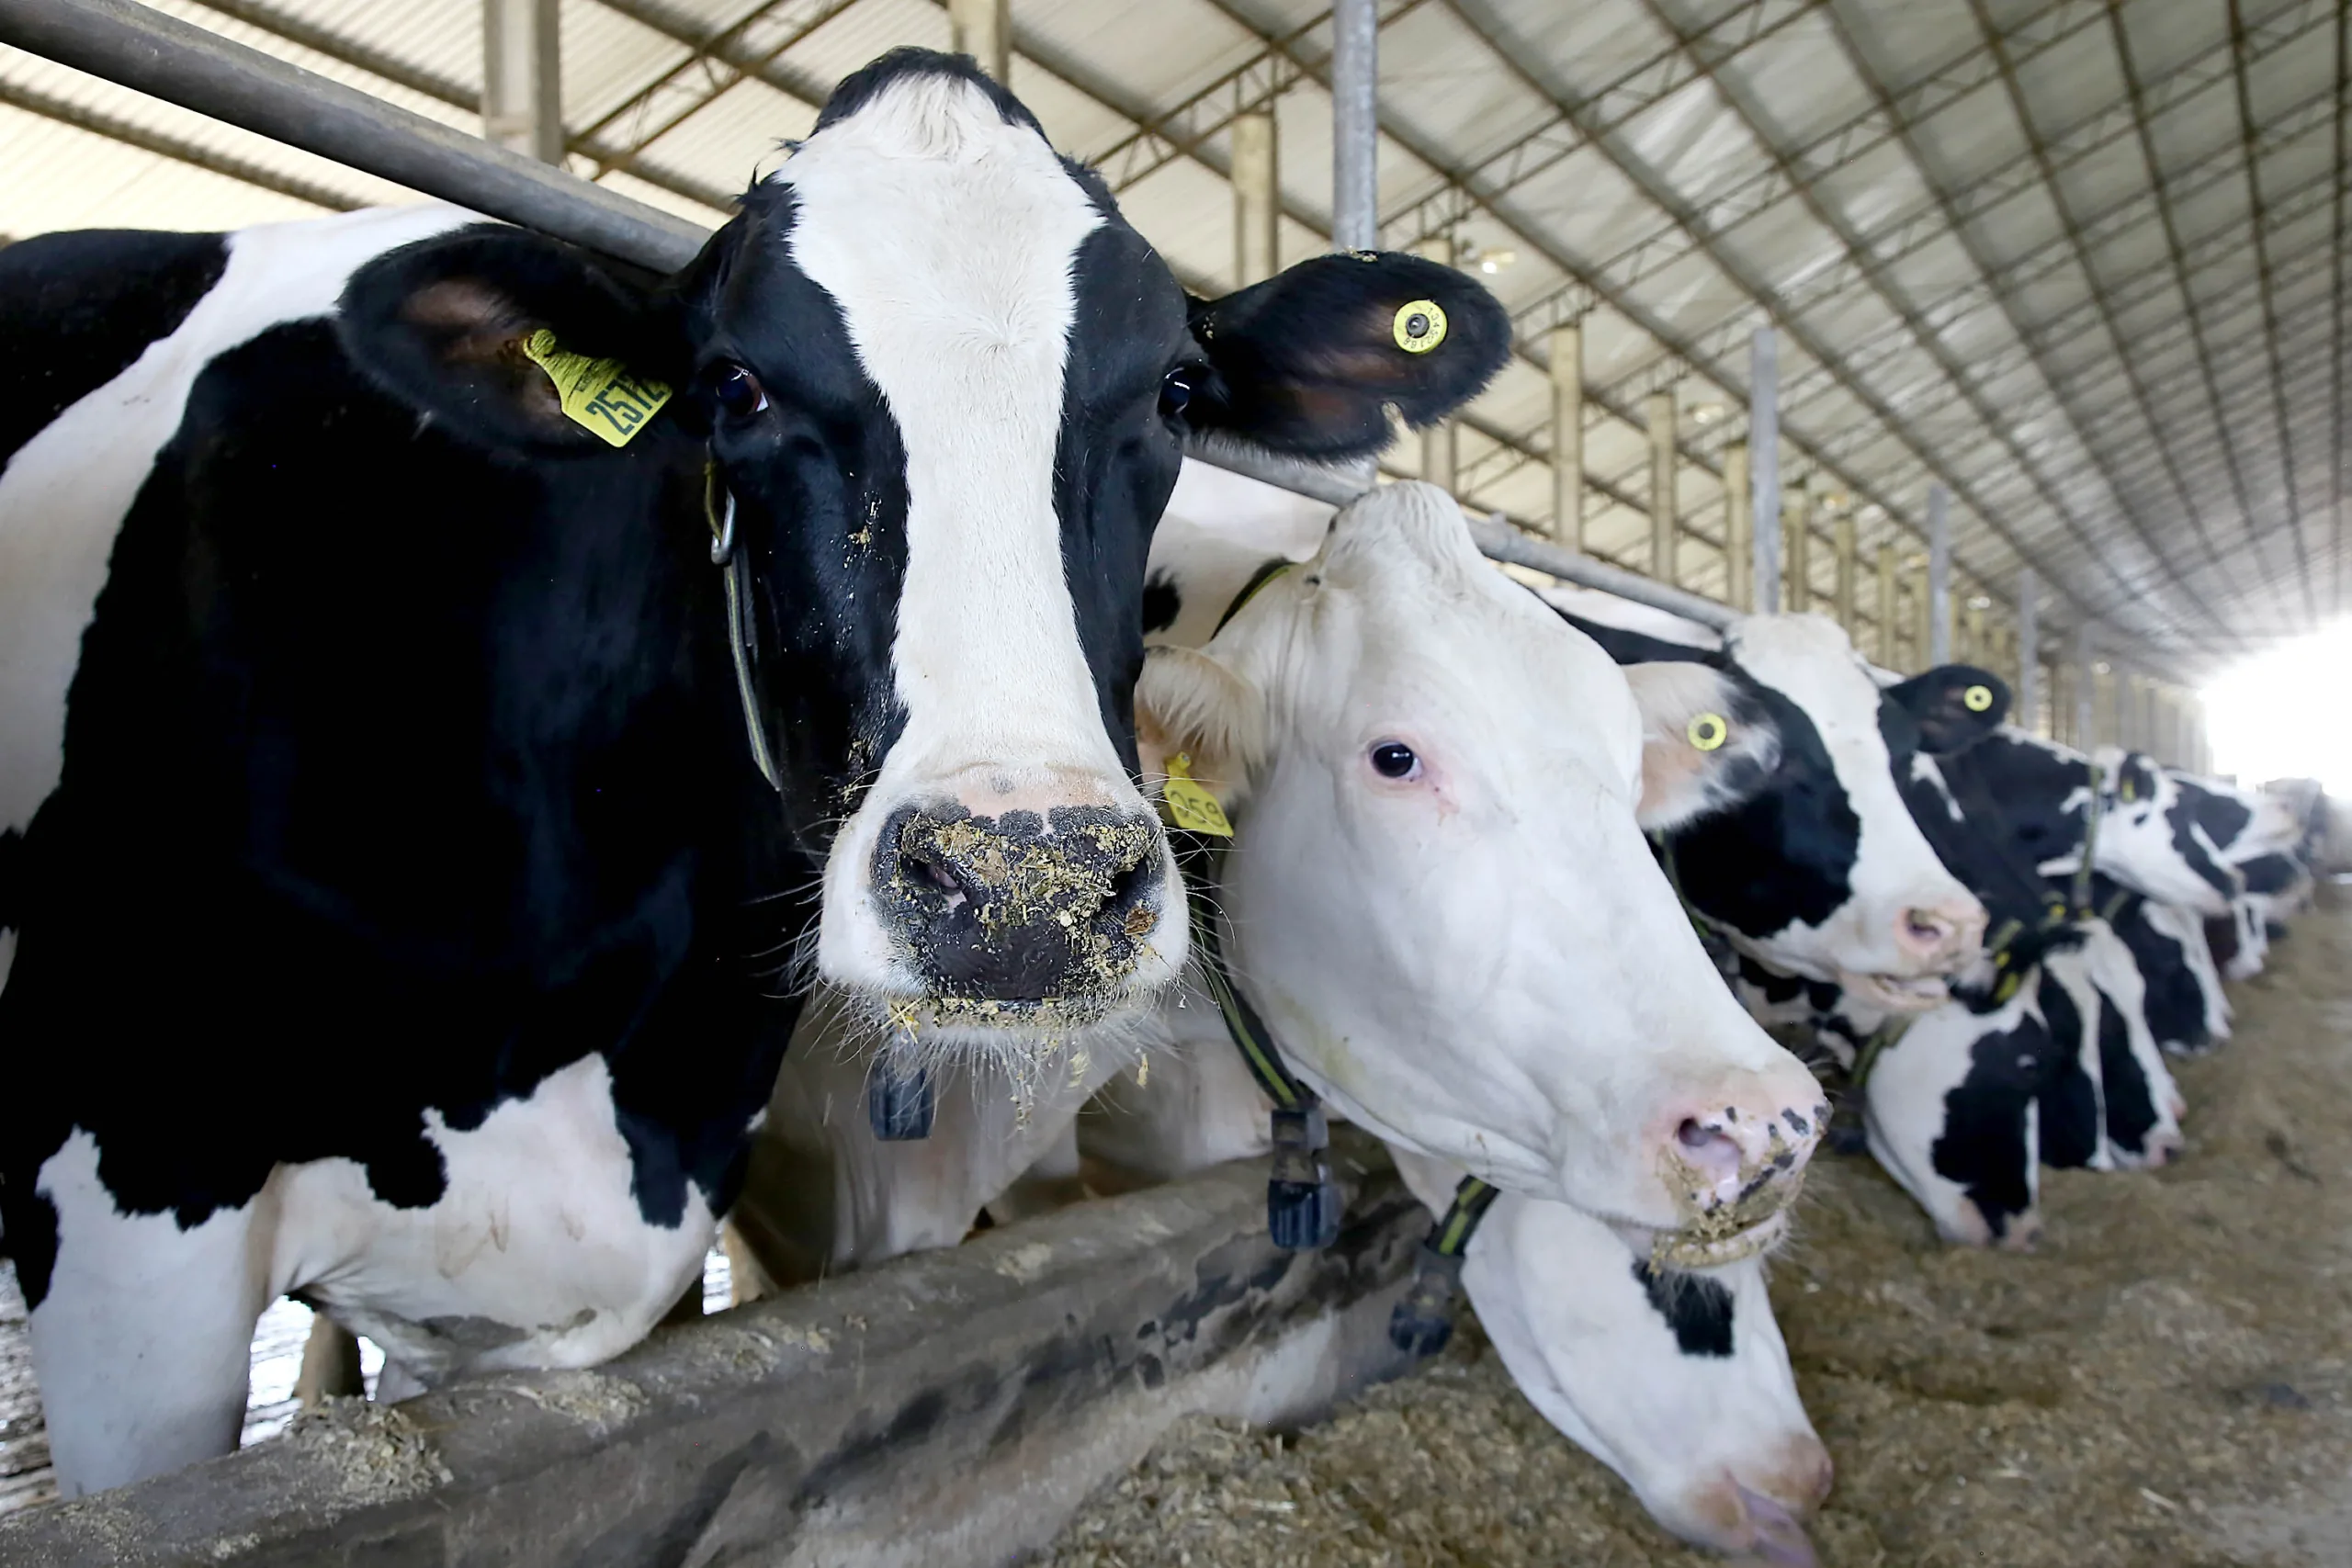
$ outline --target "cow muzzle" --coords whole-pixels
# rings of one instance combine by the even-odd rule
[[[881,826],[871,868],[870,896],[878,919],[938,1012],[978,1022],[1048,1009],[1072,1024],[1089,1021],[1130,994],[1136,967],[1164,921],[1166,841],[1152,817],[1112,806],[1067,806],[981,816],[959,802],[899,807]]]
[[[1802,1187],[1803,1170],[1826,1129],[1830,1110],[1815,1087],[1795,1102],[1768,1092],[1726,1097],[1730,1102],[1694,1111],[1677,1121],[1658,1155],[1658,1172],[1680,1216],[1675,1227],[1654,1234],[1652,1262],[1679,1269],[1718,1268],[1775,1247],[1789,1232],[1789,1211]]]

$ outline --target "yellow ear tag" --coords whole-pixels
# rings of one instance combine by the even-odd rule
[[[1723,716],[1711,712],[1696,715],[1690,720],[1686,732],[1690,743],[1700,751],[1710,751],[1722,748],[1728,737],[1728,723]]]
[[[2015,997],[2020,986],[2022,976],[2016,973],[2007,973],[2003,976],[1994,993],[1994,1000],[1997,1003],[2005,1004]]]
[[[1984,713],[1993,705],[1993,694],[1990,687],[1981,684],[1968,686],[1962,694],[1963,706],[1972,713]]]
[[[2121,800],[2126,803],[2132,803],[2135,799],[2135,787],[2131,778],[2127,776],[2120,783],[2120,793]]]
[[[1168,776],[1162,786],[1162,799],[1169,820],[1175,827],[1214,836],[1230,838],[1234,831],[1216,797],[1192,777],[1189,754],[1180,752],[1167,760]]]
[[[564,414],[616,448],[625,446],[672,398],[672,389],[661,383],[634,377],[616,360],[595,358],[561,349],[551,332],[541,328],[523,343],[524,353],[545,371],[558,391]]]
[[[1446,314],[1437,303],[1429,299],[1416,299],[1400,307],[1394,319],[1393,333],[1396,345],[1409,354],[1425,354],[1438,347],[1447,336],[1448,325]]]

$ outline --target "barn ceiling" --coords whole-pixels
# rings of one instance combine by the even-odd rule
[[[1668,389],[1680,402],[1684,583],[1722,594],[1723,449],[1744,434],[1749,333],[1779,327],[1784,481],[1811,486],[1819,522],[1850,512],[1866,554],[1882,539],[1916,557],[1931,482],[1950,488],[1962,592],[2005,605],[2025,564],[2051,586],[2044,625],[2095,621],[2107,642],[2190,677],[2340,613],[2345,583],[2346,6],[2308,0],[1381,0],[1381,228],[1391,247],[1450,238],[1514,312],[1520,353],[1464,422],[1458,487],[1470,502],[1541,527],[1550,514],[1548,329],[1584,323],[1588,543],[1623,566],[1647,561],[1645,395]],[[1227,130],[1237,112],[1272,106],[1280,128],[1285,261],[1327,249],[1330,198],[1329,10],[1313,0],[1013,0],[1013,85],[1063,149],[1101,165],[1131,218],[1194,288],[1226,287],[1234,265]],[[563,114],[574,171],[706,223],[813,118],[833,83],[890,45],[948,46],[944,0],[563,0]],[[0,49],[0,233],[107,225],[218,228],[406,197],[377,180],[9,50]],[[482,76],[480,0],[166,0],[162,10],[470,130]],[[1815,589],[1830,592],[1826,545],[1810,552]]]

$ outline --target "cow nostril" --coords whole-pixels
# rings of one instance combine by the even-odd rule
[[[1914,908],[1905,912],[1903,926],[1905,935],[1913,944],[1922,947],[1935,946],[1946,941],[1951,933],[1953,928],[1939,917],[1925,910]]]
[[[1743,1155],[1736,1140],[1723,1131],[1707,1125],[1693,1118],[1685,1118],[1679,1125],[1675,1134],[1685,1162],[1714,1182],[1737,1176]]]

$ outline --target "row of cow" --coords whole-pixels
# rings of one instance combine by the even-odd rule
[[[1056,156],[1026,109],[958,58],[899,51],[844,81],[812,133],[682,274],[655,279],[446,209],[406,209],[226,235],[61,234],[0,251],[0,367],[27,411],[0,446],[0,1193],[64,1492],[123,1483],[235,1446],[253,1321],[280,1293],[378,1341],[410,1382],[599,1361],[634,1342],[690,1287],[720,1214],[748,1292],[960,1239],[975,1223],[1067,1199],[1089,1168],[1150,1179],[1272,1150],[1315,1240],[1319,1119],[1339,1114],[1383,1137],[1433,1210],[1489,1192],[1460,1278],[1529,1397],[1690,1540],[1797,1559],[1830,1467],[1799,1405],[1760,1275],[1831,1113],[1816,1077],[1744,1008],[1853,1043],[1871,1145],[1957,1237],[2027,1235],[2036,1159],[2154,1160],[2177,1146],[2179,1106],[2126,1013],[2120,959],[2051,888],[2078,863],[2159,906],[2227,914],[2245,882],[2199,811],[2224,795],[2132,759],[2092,761],[2001,728],[2006,689],[1967,666],[1882,679],[1826,620],[1752,616],[1721,636],[1497,573],[1442,491],[1389,486],[1270,551],[1262,509],[1198,468],[1160,527],[1188,443],[1351,461],[1475,395],[1508,351],[1508,318],[1473,280],[1412,256],[1324,256],[1221,300],[1188,299],[1091,173]]]

